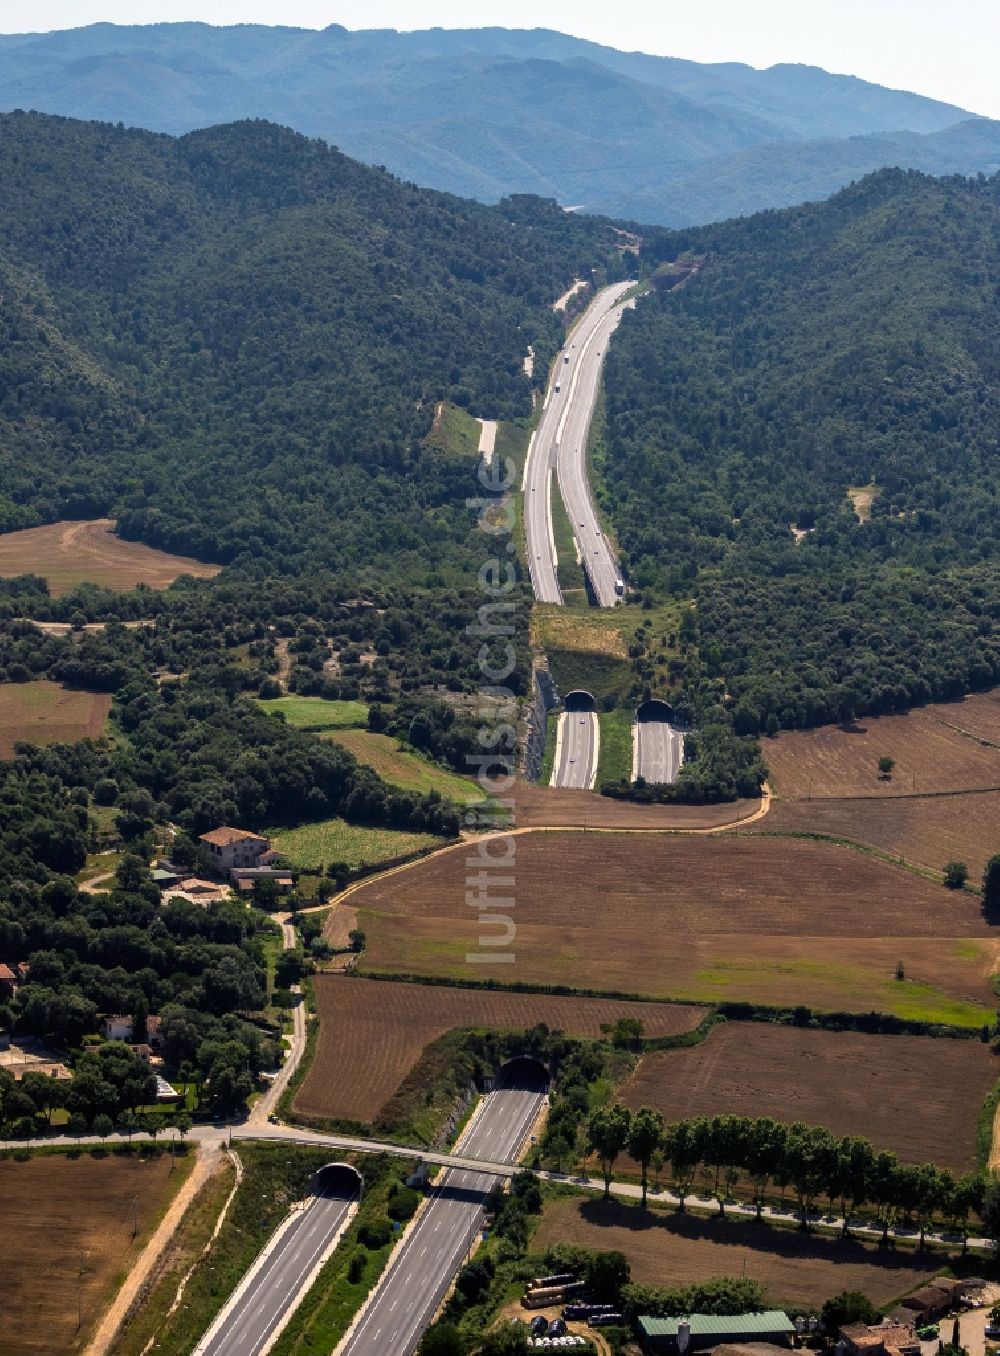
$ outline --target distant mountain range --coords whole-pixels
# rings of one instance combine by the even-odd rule
[[[0,110],[26,108],[177,133],[248,117],[266,118],[331,142],[348,154],[423,184],[492,202],[511,192],[532,192],[593,211],[680,227],[821,197],[878,167],[893,165],[936,174],[990,172],[1000,169],[1000,122],[974,117],[954,106],[807,66],[781,65],[761,71],[736,63],[708,64],[620,51],[547,30],[349,31],[337,25],[322,31],[246,25],[218,28],[192,22],[135,27],[105,24],[44,34],[0,36]]]

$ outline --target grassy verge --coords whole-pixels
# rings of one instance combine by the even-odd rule
[[[631,778],[632,764],[632,711],[627,708],[620,708],[599,714],[600,732],[599,757],[596,784],[598,789],[603,782]]]
[[[117,852],[101,853],[88,855],[86,864],[82,870],[74,876],[75,884],[80,885],[89,882],[100,876],[115,872],[122,859],[122,854]]]
[[[578,563],[576,543],[571,522],[565,509],[554,473],[551,480],[551,499],[553,531],[557,555],[557,577],[566,607],[589,608],[589,603],[582,564]]]
[[[188,1208],[170,1244],[157,1278],[151,1289],[147,1291],[125,1329],[110,1349],[109,1356],[141,1356],[162,1330],[182,1279],[204,1252],[235,1179],[235,1168],[227,1158],[222,1168],[205,1183]],[[157,1350],[169,1350],[161,1346]]]
[[[977,1167],[982,1172],[986,1172],[989,1166],[993,1148],[994,1128],[998,1105],[1000,1101],[1000,1080],[998,1080],[986,1097],[977,1123]]]
[[[379,1155],[362,1161],[359,1166],[365,1177],[364,1195],[354,1220],[272,1350],[275,1356],[310,1356],[333,1351],[381,1275],[391,1251],[399,1236],[397,1231],[383,1247],[371,1249],[361,1246],[360,1231],[385,1219],[390,1195],[411,1167]],[[352,1260],[356,1256],[359,1260],[352,1271]]]
[[[539,775],[539,784],[545,786],[549,785],[554,765],[557,731],[559,715],[559,711],[549,711],[546,717],[546,735],[543,755]]]

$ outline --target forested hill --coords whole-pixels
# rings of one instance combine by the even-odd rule
[[[802,724],[898,707],[1000,681],[1000,325],[1000,180],[934,180],[915,173],[884,171],[821,203],[686,234],[671,244],[706,256],[703,269],[684,286],[646,299],[625,321],[608,357],[608,439],[603,471],[609,504],[634,582],[680,594],[697,593],[703,658],[737,698],[737,726],[748,729]],[[847,490],[872,485],[871,519],[860,523]]]
[[[348,159],[324,144],[260,121],[173,137],[34,114],[11,114],[0,122],[0,531],[64,517],[116,514],[124,534],[224,563],[245,551],[285,571],[321,564],[378,578],[452,569],[467,578],[469,466],[423,447],[437,401],[450,398],[480,416],[518,416],[531,410],[522,360],[530,343],[544,366],[562,331],[550,304],[577,275],[619,276],[626,267],[610,223],[566,214],[550,202],[522,198],[491,208],[415,187]]]
[[[334,23],[323,30],[244,24],[222,28],[194,22],[121,27],[105,23],[61,32],[0,35],[0,109],[31,108],[65,115],[104,118],[174,134],[257,115],[332,142],[351,155],[427,185],[492,202],[514,191],[535,193],[596,211],[674,226],[709,221],[826,195],[881,165],[900,165],[937,173],[991,172],[1000,167],[1000,124],[932,99],[804,65],[781,64],[762,71],[734,62],[710,64],[623,51],[546,29],[378,30],[352,32]]]

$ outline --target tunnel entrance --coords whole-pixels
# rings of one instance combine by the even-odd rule
[[[332,1162],[321,1167],[314,1175],[311,1181],[312,1194],[316,1196],[326,1195],[332,1197],[347,1199],[361,1196],[364,1188],[364,1180],[362,1174],[352,1165],[341,1162]]]
[[[533,1056],[514,1056],[503,1064],[498,1071],[495,1086],[528,1091],[544,1091],[548,1088],[551,1077],[549,1070],[543,1061]]]
[[[568,712],[595,712],[597,708],[595,696],[585,689],[574,689],[566,694],[564,698],[564,709]]]
[[[658,699],[650,699],[641,704],[636,711],[636,718],[639,723],[658,722],[665,722],[672,723],[674,718],[672,707],[665,701]]]

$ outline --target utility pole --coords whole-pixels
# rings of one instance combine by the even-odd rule
[[[134,1239],[138,1233],[138,1194],[132,1197],[132,1211],[133,1217],[132,1238]]]

